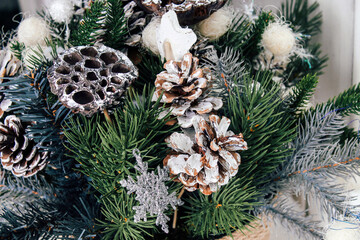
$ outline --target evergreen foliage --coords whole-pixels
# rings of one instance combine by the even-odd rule
[[[76,28],[72,29],[69,41],[70,44],[74,46],[79,46],[94,45],[97,40],[103,33],[104,22],[106,15],[106,6],[104,2],[100,0],[96,0],[91,3],[91,7],[89,9],[85,9],[84,17],[78,22]]]
[[[320,75],[322,74],[322,70],[326,65],[328,57],[322,55],[319,44],[312,43],[309,39],[320,33],[322,22],[322,13],[318,11],[320,3],[314,2],[311,6],[307,0],[288,0],[282,4],[282,12],[278,14],[283,15],[286,20],[291,22],[291,26],[295,32],[298,32],[302,34],[302,45],[314,57],[304,60],[298,57],[292,57],[290,62],[288,65],[286,70],[283,75],[290,85],[297,81],[298,79],[302,79],[307,74],[315,74]]]
[[[258,180],[254,184],[260,185],[267,181],[267,175],[271,173],[281,164],[285,157],[291,154],[288,144],[295,138],[295,131],[293,121],[283,108],[281,99],[278,98],[280,87],[272,82],[272,74],[259,72],[253,80],[250,76],[243,76],[241,87],[236,86],[229,96],[228,101],[228,105],[225,111],[225,115],[231,119],[231,130],[236,133],[242,132],[247,143],[250,149],[241,153],[242,158],[242,162],[239,168],[239,173]],[[258,82],[260,86],[255,85]]]
[[[290,95],[288,100],[288,108],[292,110],[296,113],[297,111],[301,111],[306,105],[314,93],[316,87],[318,83],[318,78],[316,75],[312,75],[308,74],[298,83],[296,85],[293,89],[293,91]]]
[[[326,104],[327,106],[331,105],[333,106],[333,110],[341,113],[342,115],[347,116],[351,114],[359,114],[360,112],[360,100],[359,96],[360,92],[360,84],[358,84],[353,86],[341,93],[337,96],[331,99],[330,98]],[[325,104],[321,104],[320,106],[324,105]]]
[[[101,208],[105,219],[101,221],[99,226],[107,226],[104,230],[104,239],[111,239],[143,239],[144,234],[151,235],[156,231],[155,218],[148,217],[148,221],[135,223],[134,218],[135,212],[132,208],[136,203],[134,195],[127,195],[126,191],[121,187],[120,181],[128,176],[136,177],[135,171],[131,171],[136,163],[133,157],[132,152],[135,148],[139,149],[144,160],[149,163],[149,167],[153,169],[160,163],[167,150],[164,139],[173,132],[175,128],[166,126],[166,119],[159,120],[158,117],[163,110],[159,102],[153,103],[150,98],[144,98],[134,93],[125,100],[125,104],[123,108],[115,111],[113,117],[113,123],[106,122],[97,115],[89,119],[85,118],[74,119],[70,121],[69,128],[65,133],[71,147],[72,154],[77,161],[81,164],[81,172],[91,178],[91,184],[101,195],[100,200],[102,204]],[[144,92],[148,91],[148,96],[152,96],[153,92],[145,89]]]
[[[229,31],[223,36],[215,43],[216,48],[222,52],[225,52],[226,47],[230,47],[237,51],[241,52],[242,56],[247,60],[247,63],[251,64],[256,56],[260,53],[261,49],[260,45],[261,37],[264,31],[268,24],[274,20],[271,12],[262,12],[259,16],[254,23],[250,22],[247,18],[239,15],[235,16],[233,23]]]
[[[206,196],[202,194],[190,194],[190,197],[186,199],[187,203],[183,207],[187,213],[184,217],[189,228],[195,236],[200,236],[203,238],[207,238],[221,234],[226,234],[231,236],[234,230],[246,228],[248,223],[249,223],[257,218],[250,213],[258,203],[257,200],[258,194],[255,188],[249,180],[244,177],[240,177],[232,181],[217,192],[210,196]]]
[[[10,46],[10,48],[16,57],[20,60],[24,59],[22,58],[23,52],[25,48],[25,45],[24,44],[19,42],[19,41],[14,40]]]
[[[122,5],[123,5],[122,0],[107,0],[106,6],[105,11],[106,9],[105,32],[103,38],[104,40],[104,44],[112,48],[116,49],[120,49],[123,45],[126,39],[126,35],[128,34],[127,23]]]

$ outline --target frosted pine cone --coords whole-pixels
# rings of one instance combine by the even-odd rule
[[[5,77],[11,77],[17,74],[21,66],[21,61],[15,57],[13,53],[9,50],[3,49],[4,50],[0,50],[0,78]],[[2,83],[2,78],[1,81]]]
[[[47,152],[39,152],[33,141],[29,139],[25,136],[25,130],[19,118],[13,115],[12,115],[5,118],[4,124],[0,123],[0,153],[2,166],[6,169],[11,171],[14,175],[19,177],[22,176],[27,177],[31,176],[46,167],[48,154]]]
[[[227,129],[230,124],[230,120],[224,116],[221,120],[217,115],[209,115],[210,124],[202,117],[198,116],[194,118],[193,124],[195,129],[195,143],[191,138],[184,134],[180,133],[173,133],[166,141],[175,152],[167,156],[164,160],[164,165],[169,167],[171,175],[177,175],[178,179],[183,183],[188,191],[194,191],[198,188],[204,195],[209,195],[213,192],[217,191],[221,186],[227,184],[230,178],[236,175],[241,161],[240,153],[235,152],[241,150],[247,150],[247,143],[245,142],[241,133],[237,135]]]
[[[198,68],[199,59],[191,56],[193,55],[189,53],[184,55],[183,60],[179,62],[171,60],[165,63],[163,67],[167,70],[158,74],[155,82],[156,90],[153,97],[153,101],[155,101],[162,96],[161,101],[167,103],[172,115],[177,116],[179,123],[184,129],[192,126],[192,118],[198,114],[206,114],[221,108],[223,104],[221,98],[205,97],[203,96],[211,79],[211,73],[209,69],[204,69]],[[166,115],[169,112],[165,112],[162,114]]]

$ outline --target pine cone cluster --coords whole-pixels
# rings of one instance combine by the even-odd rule
[[[209,195],[219,189],[223,185],[227,184],[230,178],[236,175],[241,161],[240,154],[236,152],[242,150],[247,150],[247,143],[245,142],[241,133],[237,135],[227,129],[230,125],[230,120],[225,117],[220,118],[218,115],[209,115],[209,124],[203,117],[199,116],[194,118],[193,123],[195,130],[195,142],[187,135],[180,133],[174,133],[167,138],[167,142],[174,152],[168,155],[164,160],[164,166],[168,166],[171,174],[176,175],[178,180],[182,182],[188,191],[194,191],[198,188],[204,195]]]
[[[199,60],[191,54],[187,52],[184,56],[181,62],[171,60],[165,63],[163,67],[167,70],[158,74],[155,82],[156,90],[153,97],[153,101],[159,100],[157,99],[161,97],[161,102],[167,103],[168,108],[172,115],[176,116],[181,127],[188,128],[192,126],[192,119],[198,114],[207,114],[213,111],[221,108],[223,104],[221,98],[207,97],[204,96],[209,84],[211,80],[211,74],[210,70],[205,68],[203,69],[198,67]],[[167,111],[162,114],[166,115]]]
[[[20,119],[13,115],[5,117],[4,124],[0,122],[0,154],[2,166],[6,169],[11,171],[16,176],[21,177],[19,176],[29,177],[35,174],[39,171],[45,168],[47,162],[48,152],[40,152],[36,146],[35,147],[35,142],[29,139],[25,135],[25,130],[22,124]]]

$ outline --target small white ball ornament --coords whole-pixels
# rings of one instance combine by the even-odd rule
[[[206,19],[197,24],[198,29],[202,36],[209,38],[211,40],[215,40],[219,38],[225,34],[229,29],[231,25],[233,18],[233,14],[230,8],[221,8],[212,14]]]
[[[345,222],[341,221],[334,221],[330,228],[327,231],[325,235],[325,240],[360,240],[360,230],[359,225]]]
[[[161,20],[160,18],[153,18],[150,23],[146,26],[142,33],[142,41],[143,45],[147,48],[152,52],[157,55],[160,55],[157,43],[157,28],[159,27]]]
[[[293,50],[296,44],[296,39],[295,35],[291,29],[288,25],[275,22],[268,25],[265,30],[262,36],[262,45],[266,51],[267,51],[271,52],[274,56],[279,57],[284,57],[290,55],[290,54]]]
[[[51,0],[53,1],[48,1],[47,6],[50,15],[54,21],[59,23],[68,22],[70,21],[74,13],[74,5],[72,1],[70,0]]]
[[[44,44],[45,46],[45,40],[46,38],[50,39],[50,31],[48,26],[45,21],[39,18],[35,17],[29,17],[21,22],[18,29],[18,38],[19,42],[24,43],[26,47],[33,47],[39,45],[43,46]]]

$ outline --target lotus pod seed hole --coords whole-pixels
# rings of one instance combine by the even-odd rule
[[[104,100],[105,99],[105,95],[102,90],[98,90],[97,93],[101,100]]]
[[[71,69],[65,66],[61,66],[57,68],[56,71],[58,73],[66,75],[70,73],[71,70],[69,70]]]
[[[80,92],[76,92],[73,96],[73,100],[77,103],[83,105],[90,103],[94,100],[94,98],[92,94],[90,92],[86,91],[78,91]]]
[[[98,78],[94,72],[89,72],[87,75],[87,80],[92,81],[98,80]]]
[[[67,95],[71,94],[75,89],[76,91],[76,87],[72,85],[70,85],[66,87],[65,92]]]
[[[131,70],[127,65],[120,63],[118,63],[114,65],[112,69],[112,72],[117,73],[127,73],[131,71]]]
[[[108,74],[108,69],[104,69],[100,71],[100,75],[106,77],[107,77],[109,73]]]
[[[106,90],[106,92],[110,92],[115,93],[116,91],[117,90],[113,87],[108,87]]]
[[[85,55],[86,56],[92,57],[96,57],[98,53],[99,52],[95,51],[97,50],[91,47],[87,47],[89,48],[85,48],[80,50],[81,54]]]
[[[81,66],[75,66],[74,69],[76,72],[83,72],[83,68],[82,70]]]
[[[95,69],[97,69],[101,67],[101,63],[93,59],[89,59],[91,60],[86,60],[85,63],[85,67]]]
[[[101,54],[100,59],[102,59],[105,63],[107,65],[116,63],[118,60],[118,58],[114,52],[108,52]]]
[[[82,59],[81,55],[75,52],[64,56],[64,61],[65,61],[71,65],[75,65],[76,63],[81,61]]]
[[[106,80],[102,80],[100,83],[101,88],[102,87],[106,87],[108,83],[107,82]]]
[[[57,83],[59,85],[66,84],[70,83],[70,80],[68,79],[62,78],[58,80]]]
[[[122,84],[123,81],[119,78],[117,77],[112,77],[111,80],[112,83],[117,84]]]
[[[76,83],[79,82],[79,76],[75,75],[74,77],[73,75],[71,79]]]

